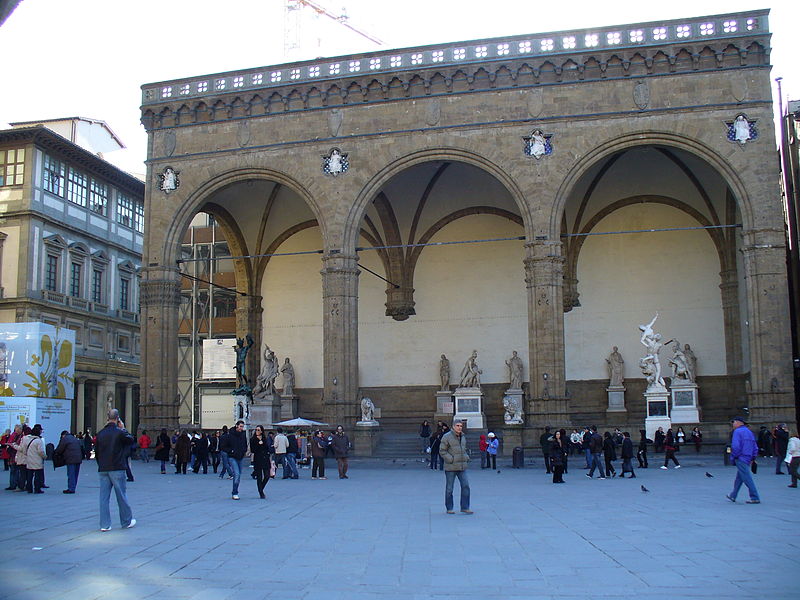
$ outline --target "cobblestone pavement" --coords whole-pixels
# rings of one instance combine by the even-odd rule
[[[42,496],[0,491],[3,559],[0,563],[0,597],[18,599],[191,599],[262,598],[340,600],[486,599],[687,598],[796,598],[800,596],[799,490],[787,488],[788,476],[775,476],[773,463],[764,459],[756,479],[764,503],[746,506],[744,488],[736,505],[725,499],[736,473],[717,459],[685,457],[682,470],[639,469],[637,480],[589,480],[576,457],[563,485],[552,485],[540,466],[514,471],[504,458],[498,472],[470,468],[473,515],[445,515],[443,503],[444,476],[412,461],[351,461],[350,480],[337,479],[335,461],[328,459],[328,481],[311,481],[309,469],[301,471],[301,480],[274,480],[266,487],[267,500],[260,500],[250,476],[243,477],[240,502],[230,500],[230,482],[211,475],[159,475],[157,463],[134,463],[135,480],[128,488],[137,524],[133,529],[120,530],[112,495],[113,530],[101,534],[98,519],[98,481],[94,463],[84,463],[76,495],[63,495],[66,471],[47,469],[48,490]]]

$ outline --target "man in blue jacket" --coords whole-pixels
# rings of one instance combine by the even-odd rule
[[[760,504],[760,498],[751,474],[751,463],[758,455],[758,445],[752,432],[745,426],[747,421],[742,417],[735,417],[731,422],[733,429],[731,444],[731,460],[737,469],[733,490],[727,497],[731,502],[735,502],[738,493],[743,483],[747,486],[750,496],[746,504]]]
[[[105,427],[97,433],[95,452],[100,485],[100,519],[101,531],[108,531],[111,527],[111,518],[109,504],[111,490],[114,489],[119,509],[120,521],[123,528],[131,528],[136,524],[126,493],[126,471],[131,444],[135,442],[134,438],[125,428],[117,409],[110,409],[108,413],[108,421]]]

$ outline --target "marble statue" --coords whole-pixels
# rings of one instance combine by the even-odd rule
[[[374,413],[375,407],[372,401],[369,397],[363,397],[360,404],[362,416],[361,422],[375,422]]]
[[[672,368],[673,385],[677,383],[689,383],[693,382],[691,367],[688,360],[681,347],[679,342],[675,339],[673,350],[673,357],[668,360],[668,362]]]
[[[251,335],[247,334],[245,339],[238,338],[235,346],[233,347],[236,355],[235,369],[237,381],[237,387],[241,388],[249,386],[246,374],[246,357],[250,349],[254,343],[254,341]]]
[[[512,357],[504,363],[508,366],[509,371],[510,389],[521,389],[523,377],[523,362],[518,356],[517,351],[512,351]]]
[[[478,367],[476,360],[477,360],[477,351],[475,349],[467,360],[463,369],[462,369],[459,387],[466,388],[481,388],[480,376],[482,372]]]
[[[275,393],[275,388],[274,383],[279,373],[277,362],[277,358],[272,350],[265,344],[264,354],[261,371],[256,380],[256,385],[253,390],[253,397],[264,397]]]
[[[639,365],[646,377],[648,382],[648,391],[654,388],[666,389],[665,383],[661,375],[661,366],[659,356],[660,349],[664,345],[661,343],[662,335],[653,331],[653,326],[659,315],[657,313],[651,322],[645,325],[640,325],[639,328],[642,333],[640,341],[645,347],[647,351],[647,355],[640,359]]]
[[[450,362],[443,353],[440,360],[440,369],[441,391],[448,391],[450,383]]]
[[[608,368],[610,380],[609,387],[622,387],[624,380],[624,361],[618,350],[618,346],[613,346],[612,352],[606,360]]]
[[[685,344],[683,353],[686,357],[689,368],[690,376],[691,381],[696,382],[697,372],[697,358],[689,344]]]
[[[505,396],[503,400],[504,414],[504,422],[507,424],[519,424],[523,423],[522,414],[522,410],[520,401],[520,397],[515,395],[513,396]]]
[[[745,116],[740,114],[736,118],[733,123],[734,133],[734,140],[742,145],[751,139],[750,129],[750,125]]]
[[[294,394],[295,376],[294,369],[288,356],[280,369],[283,379],[283,388],[282,395],[287,396],[291,396]]]

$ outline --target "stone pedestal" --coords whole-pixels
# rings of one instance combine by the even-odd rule
[[[660,386],[650,389],[644,393],[647,407],[647,416],[645,420],[645,424],[646,434],[648,438],[653,439],[656,430],[661,426],[665,430],[671,427],[671,421],[669,415],[669,392],[664,388]]]
[[[671,422],[679,424],[694,424],[700,422],[700,418],[698,402],[698,387],[696,383],[682,383],[680,384],[673,384],[670,391],[672,403],[671,412]]]
[[[296,418],[299,416],[298,407],[299,397],[295,395],[280,395],[280,420],[283,421]]]
[[[608,396],[608,406],[606,410],[608,412],[626,412],[624,395],[625,391],[625,386],[610,386],[606,389]]]
[[[358,456],[373,456],[380,440],[381,427],[377,421],[360,421],[356,423],[354,433],[354,453]]]
[[[452,392],[449,390],[438,390],[436,393],[436,411],[433,418],[434,422],[441,420],[449,425],[451,424],[455,410],[455,405]]]
[[[466,421],[467,430],[484,430],[486,427],[486,418],[482,409],[482,392],[480,388],[457,388],[454,393],[455,399],[455,414],[453,418],[454,421]]]
[[[503,438],[502,449],[502,456],[512,456],[514,448],[523,446],[523,433],[524,425],[520,423],[521,424],[505,424],[501,430]]]
[[[252,425],[253,429],[257,425],[263,425],[267,427],[282,420],[281,415],[281,398],[276,394],[270,394],[251,399],[250,408],[250,416],[248,426],[248,430]]]

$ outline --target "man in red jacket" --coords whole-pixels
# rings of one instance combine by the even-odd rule
[[[140,450],[140,460],[146,463],[149,462],[149,457],[148,450],[150,446],[151,442],[150,438],[147,434],[147,430],[143,430],[142,434],[139,439],[138,443]]]

